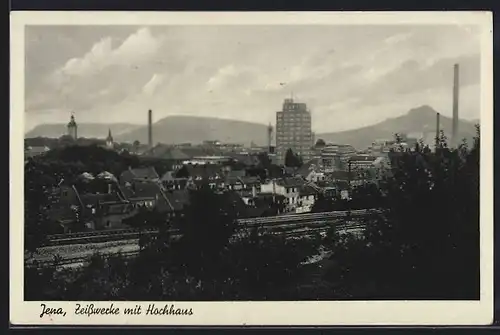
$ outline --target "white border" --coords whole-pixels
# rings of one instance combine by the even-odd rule
[[[11,64],[10,189],[10,252],[10,319],[12,324],[21,325],[37,324],[56,325],[88,324],[101,325],[312,325],[488,325],[493,321],[493,124],[493,60],[492,14],[488,12],[264,12],[257,13],[245,12],[22,12],[11,12]],[[24,80],[24,25],[35,25],[246,25],[347,25],[383,24],[388,25],[476,25],[482,29],[481,52],[481,172],[480,176],[481,212],[480,224],[481,234],[481,300],[476,302],[454,301],[384,302],[370,301],[348,302],[192,302],[174,303],[177,308],[193,308],[194,316],[95,316],[73,316],[74,302],[56,302],[49,305],[56,307],[66,307],[68,312],[66,317],[55,316],[50,319],[40,319],[40,302],[23,302],[23,198]],[[120,307],[134,305],[135,303],[114,302],[114,306]],[[111,303],[96,302],[96,306],[105,307]],[[142,302],[143,308],[151,302]],[[165,305],[164,301],[155,305]]]

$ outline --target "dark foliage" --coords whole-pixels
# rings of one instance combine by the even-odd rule
[[[334,254],[337,266],[326,280],[339,280],[351,297],[363,299],[479,299],[479,137],[479,133],[470,150],[464,145],[451,151],[446,145],[446,139],[442,136],[435,153],[419,145],[412,151],[393,153],[393,177],[386,180],[382,189],[383,197],[379,208],[383,209],[382,214],[373,215],[366,218],[365,239],[335,244]]]
[[[290,167],[298,167],[302,166],[303,163],[301,157],[296,154],[291,150],[293,149],[288,149],[285,155],[285,166]]]

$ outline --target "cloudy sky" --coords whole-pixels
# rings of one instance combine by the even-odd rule
[[[265,123],[274,122],[276,111],[280,109],[283,99],[293,94],[295,98],[309,105],[313,116],[313,130],[320,132],[345,130],[371,124],[406,113],[410,109],[427,103],[445,115],[451,115],[451,91],[453,63],[461,63],[461,80],[460,115],[467,120],[479,118],[480,43],[479,30],[468,26],[317,26],[31,26],[26,28],[25,106],[26,112],[26,131],[41,123],[67,122],[72,111],[80,122],[113,122],[146,123],[147,109],[153,109],[155,120],[171,115],[213,116]]]

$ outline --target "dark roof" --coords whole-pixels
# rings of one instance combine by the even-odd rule
[[[170,160],[186,160],[190,158],[191,157],[181,150],[177,148],[160,144],[153,148],[149,151],[148,151],[147,155],[152,157]]]
[[[271,208],[268,206],[260,206],[256,207],[248,207],[246,211],[249,218],[257,217],[261,217]]]
[[[347,180],[349,179],[349,175],[348,171],[334,171],[329,173],[326,175],[330,178],[340,180]]]
[[[133,191],[132,196],[129,198],[156,198],[161,196],[161,190],[159,185],[153,182],[135,182],[130,189]]]
[[[302,178],[298,177],[290,177],[288,178],[278,179],[277,184],[281,186],[288,187],[297,187],[301,186],[305,184],[305,182]]]
[[[378,157],[374,156],[365,156],[357,155],[349,157],[350,161],[369,161],[373,162]]]
[[[189,204],[189,194],[187,190],[174,190],[172,191],[166,191],[165,194],[166,197],[169,201],[175,211],[179,211],[183,209],[184,207],[185,206]]]
[[[128,198],[134,197],[134,192],[131,187],[123,186],[118,186],[119,189],[125,198],[126,199],[130,199]]]
[[[202,165],[186,165],[188,172],[191,177],[200,177],[204,178],[215,177],[217,176],[222,177],[223,173],[223,169],[221,165],[213,164],[204,164]]]
[[[238,212],[240,212],[240,214],[245,213],[246,215],[247,206],[244,202],[242,198],[237,192],[231,191],[226,191],[221,195],[227,198],[235,207]]]
[[[161,178],[161,181],[170,181],[174,179],[175,179],[175,172],[173,171],[168,171],[166,172],[165,172]]]
[[[232,170],[228,172],[228,177],[242,177],[246,176],[246,170]]]
[[[113,193],[96,194],[92,193],[80,194],[80,198],[84,206],[93,205],[91,206],[96,206],[103,203],[116,202],[118,203],[122,201],[118,195],[118,194],[113,192]]]
[[[259,158],[255,155],[243,154],[234,153],[230,153],[229,156],[234,159],[247,166],[254,166],[259,164],[260,162]]]
[[[144,168],[138,168],[132,169],[130,168],[122,173],[120,176],[120,181],[138,179],[159,179],[159,176],[154,167],[146,167]]]
[[[311,171],[312,171],[314,166],[318,166],[320,160],[318,159],[313,159],[303,164],[295,173],[304,177],[307,177]]]
[[[228,177],[224,179],[225,184],[231,185],[242,184],[243,184],[243,180],[242,182],[241,178],[235,177]]]
[[[314,195],[318,193],[318,190],[316,189],[312,186],[308,184],[303,186],[302,186],[299,191],[299,195],[302,196]]]
[[[120,214],[122,214],[130,212],[132,209],[133,208],[131,204],[125,203],[117,203],[119,204],[114,204],[106,208],[106,210],[105,215]]]
[[[240,178],[243,183],[246,184],[260,184],[261,182],[260,178],[257,176],[245,176]]]
[[[296,168],[292,167],[284,167],[285,174],[286,173],[290,175],[295,175],[295,174],[297,170]]]

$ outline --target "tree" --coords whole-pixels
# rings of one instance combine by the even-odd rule
[[[189,171],[186,165],[184,165],[176,172],[175,177],[178,178],[189,178],[190,174],[189,175]]]
[[[259,166],[265,169],[269,169],[272,164],[272,162],[268,154],[266,153],[259,153],[258,156],[259,162]]]
[[[322,139],[318,139],[316,142],[315,147],[319,148],[327,146],[326,145],[326,144],[324,140]]]
[[[302,164],[302,159],[291,150],[293,149],[288,149],[285,156],[285,166],[290,167],[300,167]]]
[[[365,219],[366,227],[363,241],[352,240],[336,244],[335,250],[336,272],[330,275],[330,280],[341,281],[344,288],[353,297],[368,299],[477,299],[479,294],[479,132],[471,150],[464,145],[457,149],[449,149],[442,133],[435,153],[419,145],[412,150],[392,153],[392,177],[388,177],[383,184],[381,196],[376,194],[382,213],[369,215]],[[364,189],[361,193],[372,191]]]

